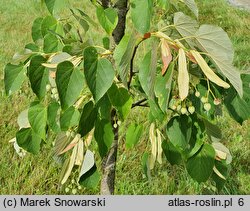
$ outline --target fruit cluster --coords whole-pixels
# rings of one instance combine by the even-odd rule
[[[46,90],[47,92],[51,92],[51,98],[56,100],[57,102],[59,99],[59,95],[56,87],[52,88],[50,84],[47,84],[46,86]]]
[[[179,99],[175,99],[170,102],[170,109],[179,113],[183,115],[188,115],[193,114],[196,110],[195,106],[193,105],[191,101],[186,101],[188,100],[182,101]],[[211,110],[212,106],[209,100],[208,96],[201,96],[201,93],[198,91],[197,90],[194,94],[198,99],[199,97],[201,102],[203,105],[203,109],[207,112],[209,112]],[[218,105],[221,104],[221,100],[219,98],[215,98],[214,96],[214,100],[213,103],[214,105]]]

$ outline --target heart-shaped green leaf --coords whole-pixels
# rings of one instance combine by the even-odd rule
[[[98,102],[108,90],[111,86],[112,85],[115,74],[113,67],[109,60],[105,58],[98,59],[98,55],[96,49],[93,47],[89,47],[85,49],[84,54],[84,72],[87,83],[90,90],[91,91],[96,102]]]
[[[86,104],[85,105],[82,111],[81,117],[79,123],[78,129],[78,133],[80,133],[82,137],[88,134],[93,128],[96,120],[97,114],[97,110],[93,102],[91,101]]]
[[[111,8],[104,9],[103,7],[98,7],[96,11],[97,17],[101,25],[108,34],[111,35],[112,32],[115,28],[118,22],[118,17],[117,13],[115,9]]]
[[[114,83],[108,91],[108,96],[112,105],[115,107],[118,112],[119,117],[123,120],[126,118],[129,113],[131,109],[132,103],[133,102],[131,97],[129,94],[128,90],[122,87],[120,87],[118,88]]]
[[[56,31],[57,27],[57,23],[58,23],[56,19],[52,16],[47,16],[42,20],[41,27],[41,31],[43,38],[47,33],[48,35],[49,31]]]
[[[106,155],[110,148],[114,139],[114,135],[111,123],[110,121],[106,120],[105,119],[101,120],[98,119],[95,124],[95,128],[94,135],[96,141],[97,141],[99,152],[101,157],[103,157]]]
[[[51,102],[53,103],[49,104],[47,112],[47,116],[48,124],[51,130],[52,130],[56,133],[60,132],[61,131],[60,128],[58,119],[59,119],[58,115],[58,111],[60,107],[59,103],[57,102]]]
[[[70,107],[64,111],[62,115],[61,116],[60,120],[60,124],[62,131],[66,131],[70,128],[74,126],[78,125],[78,124],[80,117],[80,113],[77,109],[72,106]]]
[[[54,14],[58,11],[65,6],[66,1],[64,0],[44,0],[47,8],[52,15]]]
[[[38,43],[36,42],[43,39],[43,37],[41,29],[42,24],[43,20],[43,18],[39,17],[40,18],[36,18],[33,23],[32,28],[32,38],[35,43]]]
[[[153,7],[153,0],[131,0],[131,13],[132,21],[136,29],[142,34],[144,34],[149,31]]]
[[[41,99],[45,96],[46,92],[46,84],[48,83],[49,79],[49,71],[41,64],[46,62],[46,59],[42,56],[39,55],[32,57],[28,71],[28,75],[31,85],[31,87],[33,91],[37,96],[40,100]]]
[[[189,141],[191,137],[192,129],[192,121],[189,117],[185,115],[181,115],[181,116],[174,117],[169,121],[167,125],[166,134],[168,137],[171,143],[176,147],[181,147],[182,149],[186,149],[188,146]]]
[[[214,164],[215,158],[215,152],[214,148],[210,145],[206,144],[204,144],[202,148],[192,157],[188,160],[186,167],[187,167],[187,170],[190,176],[198,182],[205,182],[211,175],[213,171]]]
[[[67,109],[69,106],[73,105],[79,96],[83,88],[84,84],[84,78],[83,73],[78,69],[73,67],[75,66],[72,63],[68,61],[64,61],[57,66],[56,77],[56,83],[58,91],[62,109]]]
[[[31,128],[21,128],[16,134],[16,138],[18,145],[27,151],[33,154],[38,154],[39,150],[40,150],[41,138],[37,135],[35,134]]]
[[[17,90],[20,88],[25,78],[25,70],[23,66],[24,65],[19,65],[7,64],[4,69],[4,76],[5,90],[7,95],[8,95]]]
[[[126,137],[126,148],[130,149],[137,144],[140,139],[141,136],[143,131],[143,127],[142,125],[138,125],[134,123],[130,124],[130,125],[127,130]]]
[[[46,132],[47,113],[47,108],[42,105],[37,101],[36,101],[32,103],[31,104],[28,111],[28,116],[29,122],[34,133],[38,135],[38,136],[44,140],[45,140]]]

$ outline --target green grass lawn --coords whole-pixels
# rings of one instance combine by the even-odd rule
[[[22,49],[26,43],[31,42],[31,27],[33,20],[37,17],[46,13],[45,9],[40,7],[39,1],[29,0],[2,0],[5,2],[0,4],[0,85],[0,194],[71,194],[73,189],[78,194],[98,194],[98,190],[89,191],[82,188],[77,185],[73,178],[62,188],[58,186],[58,182],[60,171],[60,166],[55,162],[50,154],[51,144],[44,145],[40,154],[35,156],[28,154],[24,158],[20,158],[15,152],[13,146],[8,141],[14,137],[18,127],[16,121],[18,114],[28,106],[29,102],[33,97],[25,84],[22,91],[15,94],[8,98],[4,95],[3,78],[3,74],[2,70],[5,64],[9,62],[15,52]],[[213,194],[217,193],[213,185],[209,182],[199,185],[189,177],[185,169],[182,167],[171,166],[165,162],[162,166],[158,165],[152,172],[152,179],[150,182],[145,179],[142,172],[141,163],[141,157],[144,151],[147,150],[147,138],[146,134],[133,151],[125,150],[123,137],[120,138],[120,145],[118,157],[116,180],[116,194]],[[200,10],[199,22],[204,23],[209,23],[218,25],[225,29],[228,33],[233,42],[235,50],[235,65],[241,69],[249,69],[250,63],[250,13],[246,11],[241,10],[230,7],[224,0],[197,0]],[[232,169],[231,174],[221,194],[250,194],[250,126],[250,121],[245,122],[242,127],[226,115],[219,118],[218,123],[223,130],[224,140],[225,145],[229,147],[233,156]],[[141,115],[136,114],[138,122],[143,122],[145,113],[139,110],[132,111],[134,112],[142,112]],[[64,191],[69,187],[69,192]]]

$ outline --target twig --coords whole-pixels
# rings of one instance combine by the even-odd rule
[[[80,43],[83,43],[83,40],[80,33],[79,29],[77,29],[77,35],[78,33]]]
[[[137,106],[144,106],[144,107],[147,105],[143,104],[143,105],[141,104],[147,101],[147,99],[145,98],[141,100],[140,100],[137,102],[131,105],[133,106],[130,108],[133,108]]]
[[[146,103],[147,104],[142,104],[136,106],[140,107],[148,107],[150,106]]]
[[[130,84],[131,86],[132,79],[135,74],[135,72],[133,70],[134,66],[133,63],[134,65],[134,60],[137,50],[139,46],[143,40],[142,40],[135,46],[132,57],[130,61],[130,74],[128,82],[128,89],[130,89]]]

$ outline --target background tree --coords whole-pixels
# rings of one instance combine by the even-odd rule
[[[152,150],[151,155],[144,154],[143,159],[144,169],[148,179],[156,161],[162,163],[162,151],[170,163],[185,165],[190,176],[198,182],[203,182],[211,178],[215,181],[218,189],[222,188],[228,174],[231,157],[228,149],[220,142],[221,136],[220,130],[212,121],[221,111],[221,104],[225,102],[228,112],[240,123],[249,118],[249,75],[240,73],[232,66],[233,52],[231,43],[227,35],[221,28],[209,25],[197,25],[198,10],[194,0],[178,1],[151,0],[143,1],[138,0],[92,1],[98,22],[82,10],[75,8],[70,8],[71,16],[62,19],[58,12],[66,3],[60,0],[43,0],[52,15],[38,18],[33,22],[32,35],[34,43],[26,44],[24,52],[15,55],[13,61],[5,66],[5,87],[7,95],[19,89],[27,76],[32,90],[37,96],[37,100],[31,103],[29,108],[19,116],[20,129],[15,136],[19,146],[32,153],[39,153],[41,144],[46,142],[52,131],[56,134],[54,152],[56,159],[64,163],[60,181],[62,185],[67,181],[74,166],[79,166],[79,183],[91,188],[99,184],[100,168],[102,172],[101,187],[101,194],[114,194],[115,168],[120,125],[124,123],[131,109],[139,106],[148,109],[148,135]],[[144,126],[131,122],[126,133],[126,147],[132,149],[140,138]],[[97,40],[92,40],[88,32],[101,26],[107,35],[99,34]],[[99,157],[102,161],[101,165],[94,160]],[[183,12],[192,12],[192,16],[187,16]],[[98,157],[93,153],[96,149],[99,153]],[[130,26],[125,30],[126,23]]]

